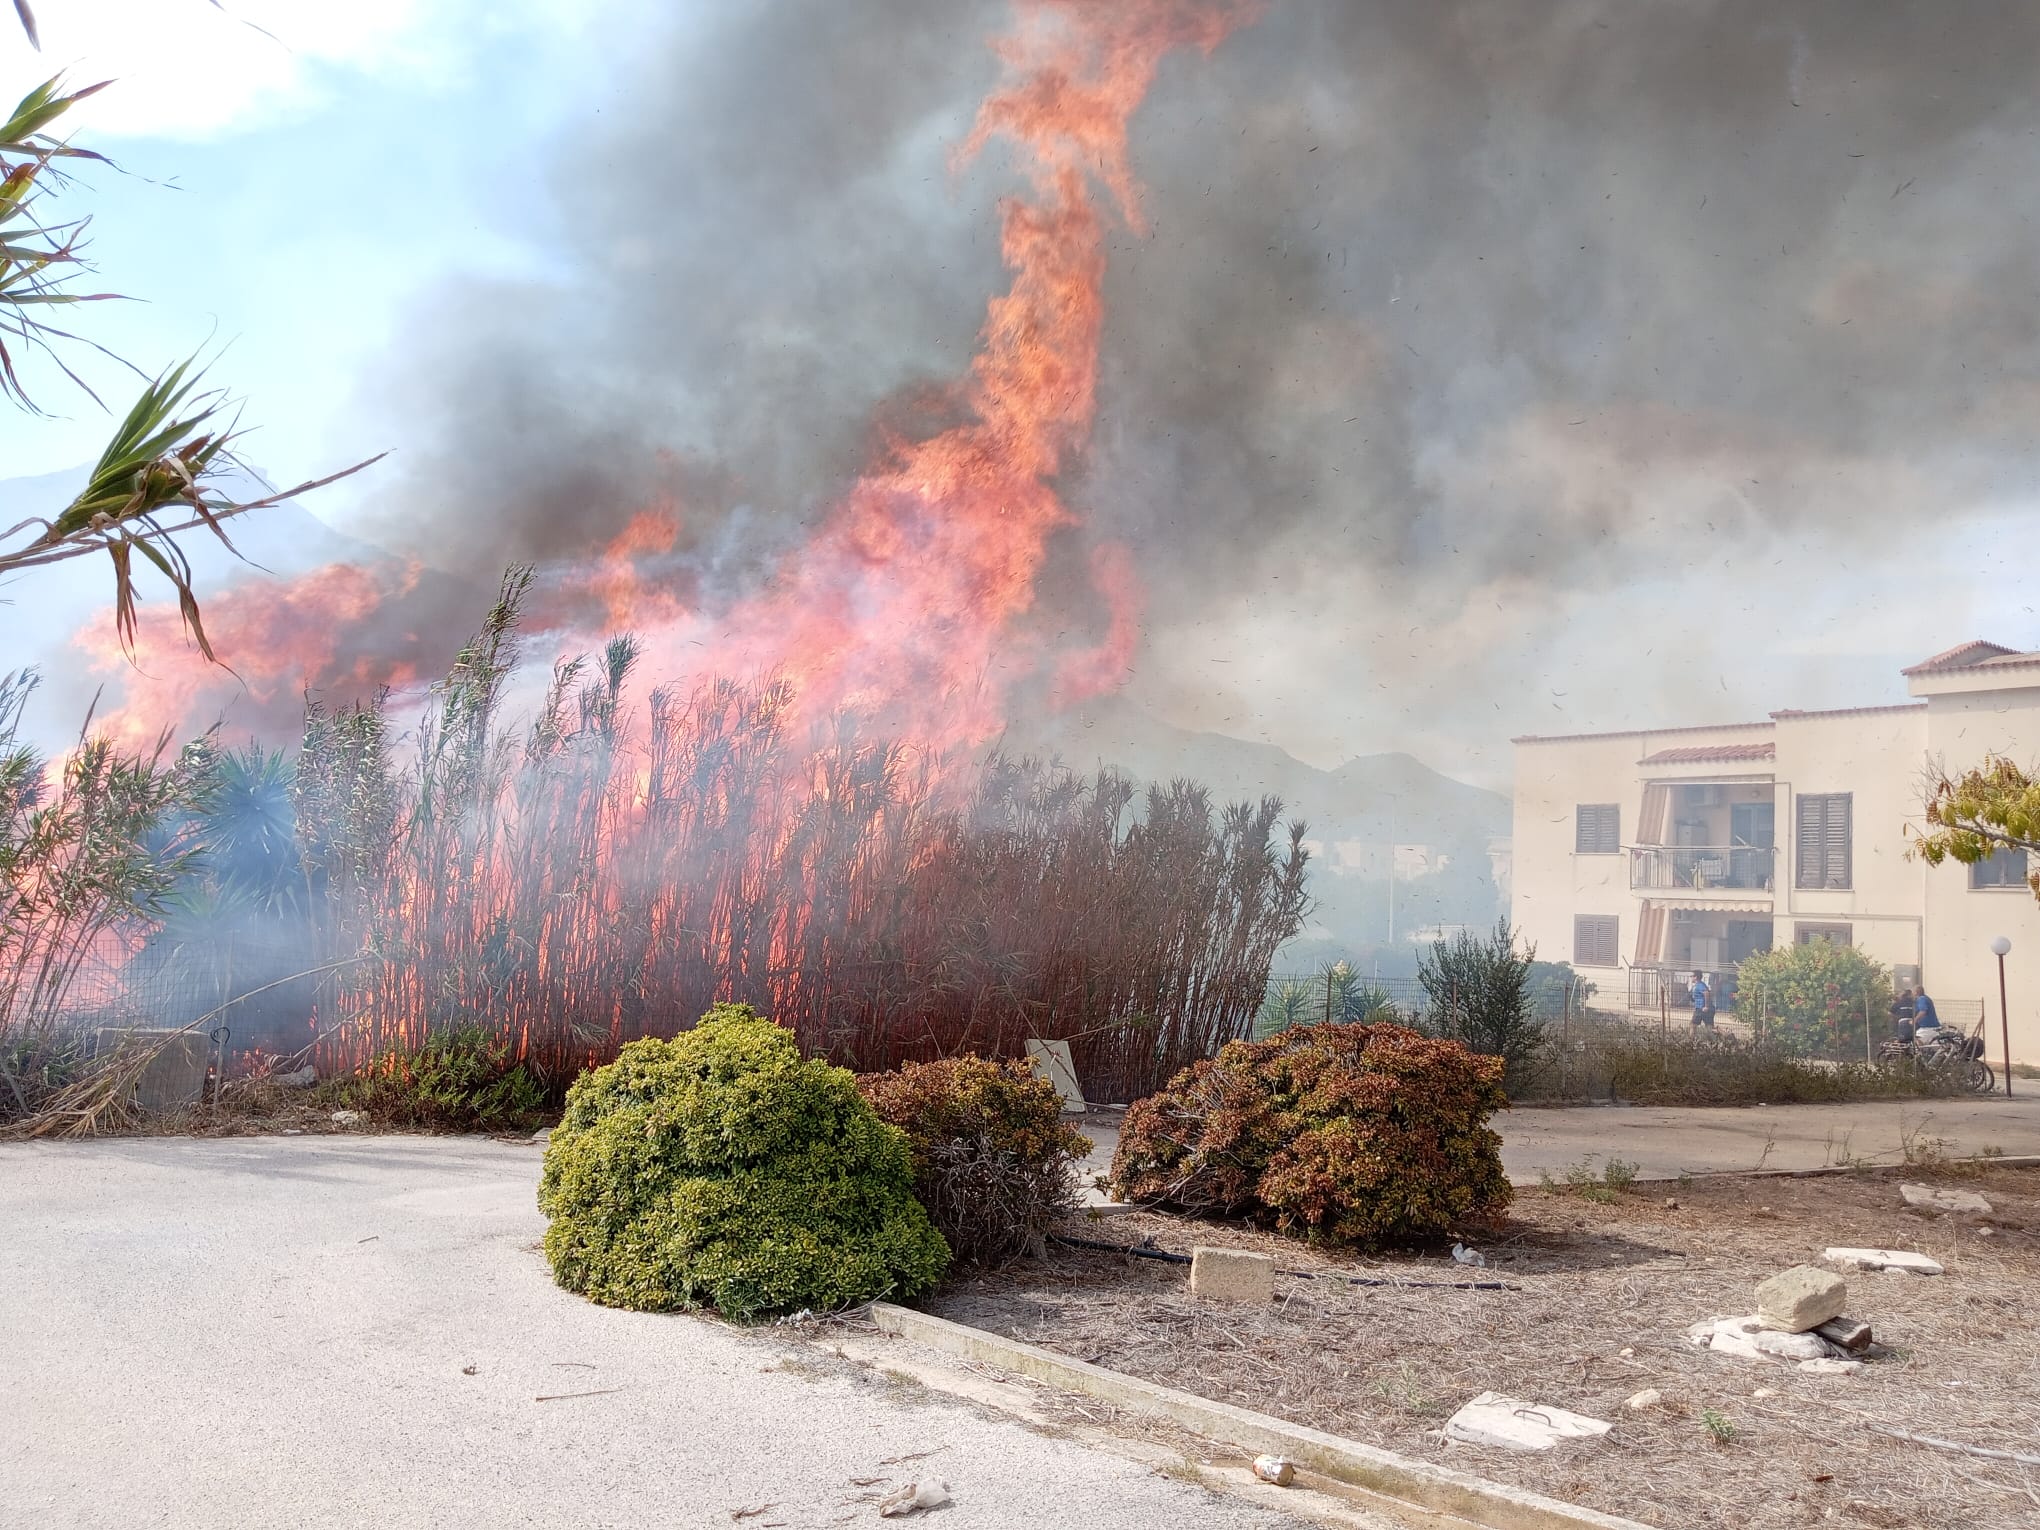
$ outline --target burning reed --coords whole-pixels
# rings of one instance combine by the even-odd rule
[[[1145,793],[1110,771],[1082,779],[1054,765],[997,756],[962,772],[895,742],[860,738],[846,721],[818,743],[802,729],[789,685],[711,682],[686,695],[654,688],[641,717],[625,701],[638,652],[629,638],[612,641],[598,664],[562,662],[521,737],[502,716],[526,574],[519,572],[442,684],[409,768],[397,768],[384,704],[310,715],[298,772],[300,850],[322,892],[315,918],[320,962],[372,951],[320,1008],[321,1070],[359,1069],[378,1053],[463,1025],[483,1025],[544,1074],[559,1081],[643,1035],[671,1036],[717,1001],[749,1002],[795,1031],[804,1047],[863,1071],[959,1053],[1016,1056],[1028,1037],[1068,1038],[1089,1088],[1126,1099],[1250,1029],[1275,949],[1297,929],[1306,902],[1300,825],[1278,830],[1279,801],[1215,808],[1204,789],[1180,781]]]

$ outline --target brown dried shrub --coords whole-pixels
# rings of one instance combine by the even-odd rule
[[[1112,1173],[1119,1197],[1210,1215],[1248,1216],[1284,1232],[1330,1243],[1361,1246],[1440,1236],[1470,1222],[1491,1219],[1507,1207],[1511,1195],[1488,1116],[1508,1103],[1501,1085],[1503,1062],[1392,1024],[1332,1024],[1293,1028],[1263,1042],[1236,1042],[1179,1073],[1164,1090],[1129,1109]]]
[[[1016,1258],[1077,1205],[1076,1165],[1092,1143],[1062,1121],[1060,1098],[1050,1081],[1020,1062],[997,1062],[972,1056],[907,1064],[895,1071],[860,1076],[858,1085],[881,1119],[906,1131],[914,1169],[916,1194],[960,1261],[990,1266]]]

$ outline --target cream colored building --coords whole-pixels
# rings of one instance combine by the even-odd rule
[[[2040,907],[2026,883],[2025,855],[2007,855],[1975,868],[1908,859],[1905,825],[1918,823],[1929,761],[1959,773],[1993,751],[2028,765],[2040,758],[2040,656],[1979,640],[1906,669],[1912,703],[1812,713],[1786,709],[1761,722],[1516,740],[1512,919],[1544,958],[1570,961],[1600,987],[1596,1003],[1656,1012],[1663,991],[1676,1017],[1692,970],[1714,973],[1730,991],[1739,959],[1773,944],[1822,938],[1849,942],[1892,968],[1899,988],[1925,985],[1946,1019],[1970,1023],[1987,1012],[1991,1057],[2000,1056],[1997,962],[1989,944],[1999,934],[2013,942],[2007,965],[2013,1055],[2040,1062]]]

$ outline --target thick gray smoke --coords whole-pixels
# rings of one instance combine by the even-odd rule
[[[1043,619],[1090,623],[1081,552],[1092,536],[1133,542],[1150,591],[1150,633],[1190,627],[1285,564],[1401,613],[1378,629],[1453,620],[1497,591],[1551,590],[1677,561],[1704,527],[1717,565],[1796,525],[1874,528],[1986,498],[2027,477],[2040,332],[2033,188],[2040,183],[2040,11],[2020,3],[1560,0],[1270,0],[1265,17],[1209,58],[1172,58],[1134,129],[1153,235],[1113,239],[1102,414],[1094,453],[1066,490],[1088,525],[1056,550]],[[986,44],[1008,18],[1000,0],[730,0],[632,62],[599,117],[563,144],[542,188],[556,200],[559,262],[549,281],[439,301],[404,358],[402,533],[444,562],[486,527],[493,557],[581,554],[662,491],[686,507],[681,580],[738,592],[865,461],[878,426],[916,426],[916,390],[959,374],[1000,271],[992,200],[1017,185],[997,155],[956,177],[945,161],[999,69]]]

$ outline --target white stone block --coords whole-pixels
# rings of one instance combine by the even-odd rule
[[[1923,1209],[1961,1214],[1989,1215],[1993,1209],[1989,1200],[1979,1193],[1961,1190],[1941,1189],[1914,1183],[1903,1183],[1900,1187],[1902,1195],[1907,1204]]]
[[[1445,1435],[1454,1440],[1522,1451],[1545,1451],[1564,1441],[1597,1438],[1609,1432],[1612,1424],[1553,1407],[1537,1405],[1486,1391],[1461,1408],[1445,1425]]]
[[[1937,1276],[1945,1273],[1943,1266],[1931,1258],[1911,1251],[1863,1248],[1828,1248],[1823,1255],[1828,1261],[1850,1267],[1871,1270],[1895,1270],[1920,1275]]]

